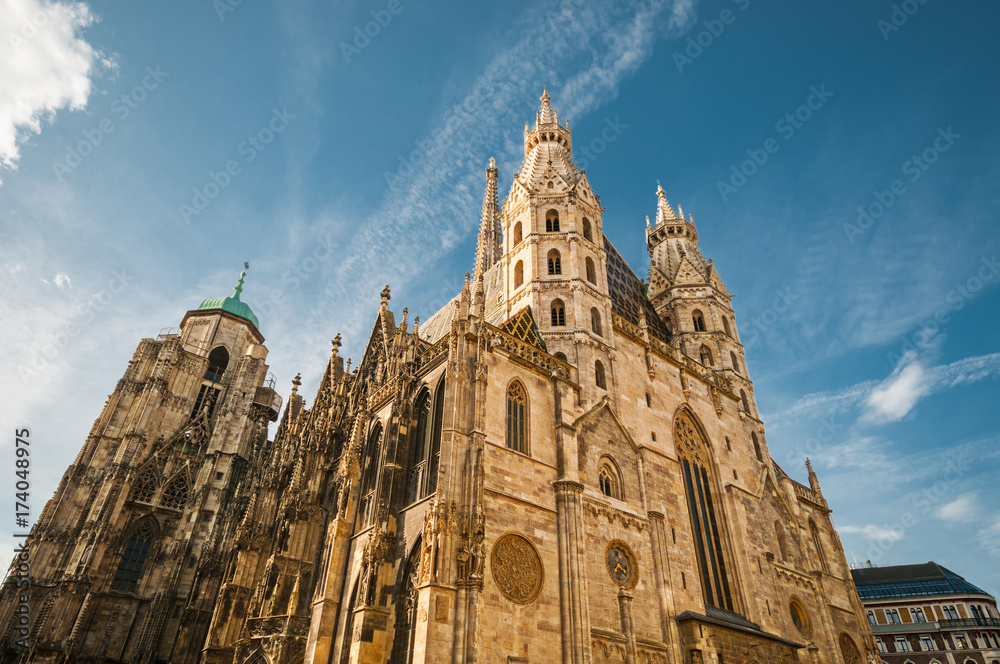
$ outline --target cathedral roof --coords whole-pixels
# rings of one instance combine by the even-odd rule
[[[215,310],[219,309],[232,314],[250,322],[255,326],[259,328],[259,324],[258,319],[249,306],[240,300],[240,294],[243,289],[243,283],[247,272],[243,271],[237,284],[232,295],[228,297],[223,297],[209,298],[203,301],[196,310]]]
[[[641,326],[641,318],[645,317],[649,333],[665,343],[670,343],[670,333],[647,296],[645,284],[637,277],[624,259],[605,236],[604,245],[607,257],[607,275],[609,291],[612,301],[612,310],[634,325]]]

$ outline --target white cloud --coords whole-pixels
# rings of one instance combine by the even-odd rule
[[[934,513],[938,518],[948,521],[961,522],[971,522],[977,520],[977,497],[974,492],[970,492],[958,497],[958,498],[938,508]]]
[[[111,66],[110,62],[81,37],[81,31],[98,20],[85,3],[42,0],[0,0],[0,87],[0,167],[16,168],[20,157],[20,146],[27,137],[41,132],[43,120],[51,119],[59,109],[79,110],[84,108],[92,88],[91,78],[99,66]]]
[[[822,465],[829,468],[854,468],[874,471],[891,467],[890,457],[885,452],[890,446],[879,438],[865,436],[850,439],[842,444],[824,446],[811,453],[813,460]]]
[[[980,530],[977,535],[978,542],[990,555],[1000,557],[1000,517],[997,517],[991,525],[986,528]]]
[[[864,539],[871,541],[894,542],[902,540],[904,536],[904,529],[887,526],[880,526],[873,524],[869,524],[861,527],[855,526],[844,526],[839,528],[840,532],[861,534]]]
[[[876,423],[900,421],[910,413],[920,399],[928,394],[931,386],[929,382],[930,377],[915,354],[907,352],[891,375],[881,384],[871,392],[866,401],[865,419]]]
[[[60,288],[68,287],[72,288],[71,280],[69,276],[65,274],[60,273],[55,275],[54,280],[55,285]]]
[[[417,163],[395,177],[378,209],[359,227],[327,285],[329,301],[336,304],[336,319],[355,322],[341,328],[348,346],[358,343],[368,331],[378,290],[373,284],[405,284],[426,273],[426,267],[455,247],[478,224],[488,158],[495,152],[503,180],[507,183],[522,161],[521,129],[525,121],[533,119],[537,101],[526,109],[525,99],[537,99],[545,82],[561,119],[575,121],[615,97],[620,83],[635,72],[651,54],[656,40],[677,36],[693,19],[693,0],[649,0],[627,6],[610,0],[581,3],[577,0],[563,0],[550,9],[535,6],[523,18],[510,46],[495,56],[463,97],[431,124],[437,131],[400,150],[404,160],[419,146]],[[440,306],[458,292],[462,284],[460,275],[448,275],[424,288],[423,306]],[[306,336],[328,338],[331,310],[323,306],[315,308]]]
[[[865,381],[838,390],[805,395],[785,410],[764,416],[766,421],[776,424],[800,417],[816,418],[848,411],[861,405],[865,410],[861,423],[876,424],[899,420],[906,416],[922,398],[960,386],[1000,375],[1000,352],[961,359],[946,365],[927,367],[911,354],[906,355],[891,375],[883,381]]]

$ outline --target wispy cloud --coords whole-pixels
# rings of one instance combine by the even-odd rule
[[[71,280],[69,276],[65,274],[60,273],[55,275],[54,280],[55,285],[60,288],[70,287],[71,289],[72,285]]]
[[[373,302],[363,296],[378,291],[371,284],[406,283],[459,243],[477,224],[487,158],[500,147],[504,152],[497,157],[508,180],[521,161],[520,129],[533,115],[523,100],[536,98],[545,82],[562,119],[577,119],[616,96],[619,83],[636,71],[651,53],[656,40],[676,36],[693,18],[693,0],[652,0],[625,7],[609,0],[592,3],[564,0],[547,7],[536,6],[521,20],[513,43],[493,58],[462,99],[430,125],[439,128],[430,136],[400,150],[405,157],[419,145],[420,162],[401,171],[389,187],[385,198],[345,249],[344,258],[330,278],[326,293],[336,305],[338,319],[355,322],[344,330],[346,336],[366,333]],[[313,333],[328,335],[330,307],[319,307],[313,315]]]
[[[801,417],[819,417],[853,410],[860,407],[863,411],[860,422],[864,424],[876,424],[901,420],[925,397],[963,385],[1000,375],[1000,352],[961,359],[950,364],[927,367],[924,361],[911,354],[906,354],[893,372],[884,381],[864,381],[838,390],[808,394],[784,410],[767,416],[767,420],[773,424]]]
[[[946,521],[957,522],[972,522],[977,520],[977,514],[978,508],[977,495],[974,491],[962,495],[938,508],[934,513],[938,518]]]
[[[0,87],[4,92],[0,97],[0,167],[16,168],[20,157],[20,146],[27,137],[41,132],[43,120],[50,119],[59,109],[79,110],[85,107],[92,88],[91,78],[99,68],[113,66],[112,62],[95,49],[81,36],[81,32],[98,19],[84,3],[41,0],[3,0],[0,4],[0,48]]]
[[[869,524],[864,526],[843,526],[838,529],[843,533],[857,533],[867,540],[872,541],[896,542],[903,539],[905,531],[901,528],[888,526],[881,526],[873,524]]]
[[[914,352],[907,352],[891,375],[870,393],[865,402],[866,411],[864,419],[876,423],[892,422],[901,420],[909,414],[920,399],[930,391],[930,377]]]
[[[1000,557],[1000,517],[996,517],[990,526],[980,530],[977,534],[977,539],[981,547],[987,551],[992,556]]]

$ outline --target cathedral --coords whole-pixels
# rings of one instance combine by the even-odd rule
[[[700,253],[696,225],[657,188],[654,220],[647,218],[648,278],[641,281],[603,233],[604,207],[573,159],[571,131],[543,93],[533,126],[524,125],[524,161],[500,207],[498,170],[490,159],[474,268],[454,300],[424,320],[393,312],[389,287],[384,288],[363,357],[354,369],[340,355],[337,335],[315,397],[307,408],[296,377],[285,405],[275,390],[257,317],[241,299],[245,271],[231,296],[208,299],[184,315],[179,328],[142,341],[27,540],[30,580],[22,589],[12,568],[0,592],[0,662],[70,662],[212,664],[661,664],[877,664],[875,644],[817,477],[807,463],[808,484],[798,483],[771,459],[728,290],[711,260]]]

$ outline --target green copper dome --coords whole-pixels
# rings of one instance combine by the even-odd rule
[[[245,270],[241,275],[232,295],[228,297],[222,297],[210,298],[203,301],[197,310],[209,310],[220,309],[244,319],[252,323],[255,327],[259,328],[259,323],[257,318],[249,306],[240,300],[240,294],[243,289],[243,285],[246,274]]]

